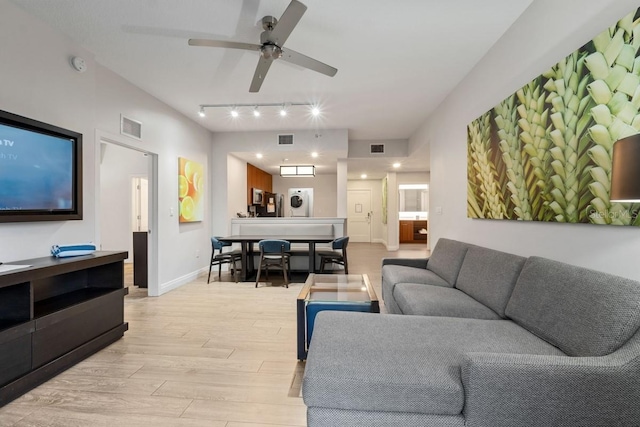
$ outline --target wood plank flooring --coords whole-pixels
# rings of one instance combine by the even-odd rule
[[[125,300],[125,318],[130,328],[122,339],[0,409],[0,427],[82,427],[86,426],[177,427],[289,427],[306,425],[306,408],[299,396],[304,366],[296,361],[296,298],[303,284],[294,282],[288,289],[281,286],[265,286],[255,289],[253,283],[235,283],[228,273],[221,280],[206,284],[206,276],[158,298],[148,298],[145,290],[134,289]],[[401,245],[401,251],[387,252],[381,244],[350,243],[348,251],[351,273],[367,273],[380,299],[381,294],[380,260],[384,257],[426,257],[426,245]]]

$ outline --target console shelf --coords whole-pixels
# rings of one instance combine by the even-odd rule
[[[124,321],[124,297],[127,293],[124,283],[124,261],[127,257],[127,252],[97,252],[92,255],[60,259],[49,257],[12,262],[12,264],[30,265],[22,269],[0,274],[0,407],[99,350],[122,337],[128,326]]]

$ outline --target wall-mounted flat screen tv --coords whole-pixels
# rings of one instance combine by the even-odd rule
[[[82,134],[0,110],[0,222],[82,220]]]

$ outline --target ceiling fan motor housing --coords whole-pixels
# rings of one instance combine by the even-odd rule
[[[264,30],[269,31],[273,30],[278,21],[275,17],[271,16],[266,16],[262,18],[262,26]]]
[[[283,53],[281,48],[274,44],[267,43],[262,46],[261,50],[261,54],[264,59],[269,59],[273,60],[277,59],[281,57]]]

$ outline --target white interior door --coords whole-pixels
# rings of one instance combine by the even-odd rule
[[[371,242],[371,217],[372,213],[371,206],[371,191],[367,189],[362,190],[348,190],[347,195],[347,226],[348,234],[350,238],[350,242]]]
[[[148,231],[148,179],[145,177],[132,177],[132,231]]]

